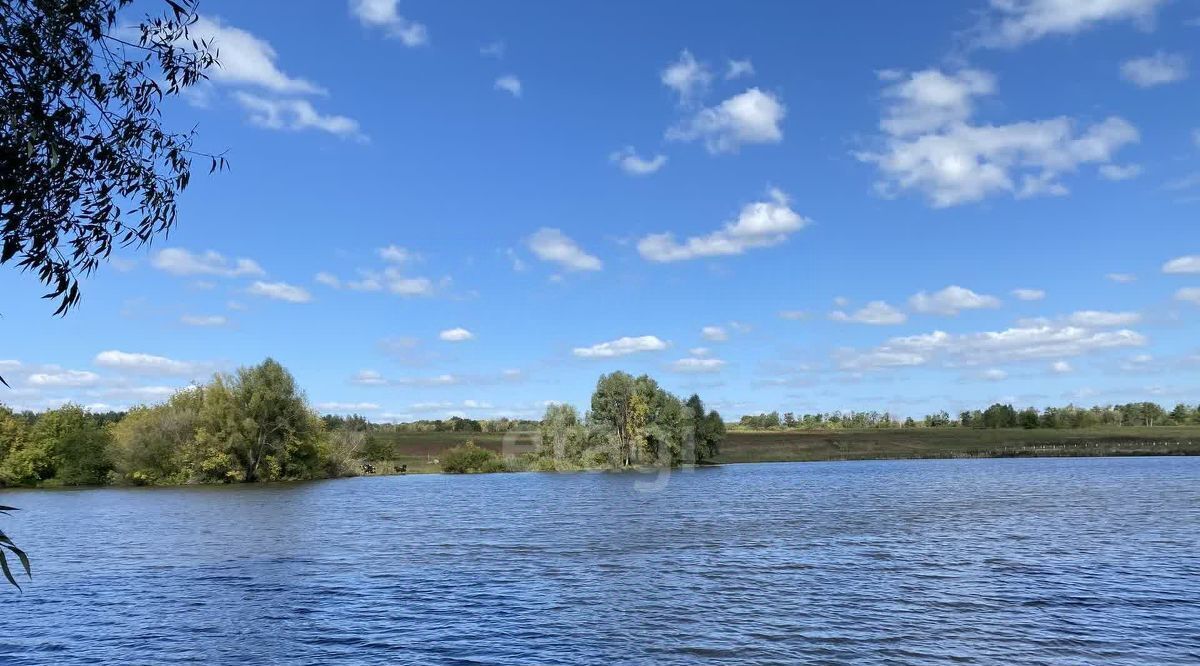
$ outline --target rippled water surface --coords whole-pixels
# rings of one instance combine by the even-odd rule
[[[537,474],[364,478],[306,484],[209,488],[7,492],[0,502],[24,508],[5,524],[34,557],[35,579],[23,595],[0,591],[0,663],[313,663],[606,664],[739,663],[1200,664],[1200,458],[931,461],[746,465],[674,473],[660,489],[643,474]]]

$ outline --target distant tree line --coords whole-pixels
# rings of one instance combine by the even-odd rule
[[[478,433],[503,433],[515,431],[529,431],[537,428],[539,422],[534,420],[501,418],[479,420],[455,416],[446,419],[422,420],[400,423],[373,423],[363,416],[355,414],[350,416],[334,415],[326,415],[321,418],[330,429],[346,428],[363,432],[455,432]]]
[[[801,414],[773,412],[742,416],[736,427],[755,430],[783,430],[787,429],[814,430],[963,427],[968,428],[986,428],[1065,429],[1104,426],[1143,426],[1200,425],[1200,405],[1192,406],[1181,403],[1169,411],[1152,401],[1087,407],[1075,406],[1015,409],[1013,405],[997,403],[983,410],[966,410],[955,417],[944,411],[926,415],[919,421],[911,417],[900,420],[885,412],[836,411],[827,413]]]

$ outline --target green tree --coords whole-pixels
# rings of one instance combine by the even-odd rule
[[[193,463],[202,476],[222,480],[255,481],[312,476],[319,464],[318,442],[323,426],[318,416],[309,409],[291,374],[272,358],[256,366],[240,368],[232,375],[218,375],[204,389]]]
[[[1037,409],[1031,407],[1021,411],[1019,415],[1019,424],[1022,428],[1029,429],[1035,429],[1039,427],[1040,423],[1040,416]]]
[[[31,454],[32,471],[37,478],[27,478],[27,481],[42,481],[52,479],[64,485],[92,485],[106,483],[111,464],[108,454],[109,437],[107,431],[82,408],[76,405],[68,405],[42,414],[29,432],[27,449]]]
[[[186,480],[185,463],[186,452],[195,440],[199,419],[200,387],[176,393],[167,403],[151,407],[139,407],[130,411],[123,420],[111,427],[113,469],[124,480],[138,485],[177,482]]]
[[[496,452],[477,446],[471,440],[463,445],[449,449],[442,454],[441,465],[443,472],[457,474],[502,472],[507,470],[504,462]]]

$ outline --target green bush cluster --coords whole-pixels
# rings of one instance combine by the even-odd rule
[[[500,455],[491,450],[480,447],[469,441],[462,445],[444,451],[440,461],[442,471],[446,473],[460,474],[481,473],[489,473],[509,471],[508,467]]]
[[[277,362],[269,358],[261,364],[214,377],[209,383],[180,391],[162,404],[135,408],[110,424],[106,416],[90,414],[79,406],[70,405],[36,415],[18,415],[0,407],[0,483],[7,485],[86,485],[114,483],[141,485],[261,481],[318,478],[353,474],[360,466],[363,434],[337,430],[329,433],[319,417],[309,408],[292,375]]]

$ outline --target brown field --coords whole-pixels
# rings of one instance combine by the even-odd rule
[[[992,457],[1160,455],[1200,455],[1200,426],[1164,426],[1051,430],[930,428],[874,430],[810,431],[798,430],[756,432],[731,431],[716,462],[723,463],[890,459]],[[370,435],[372,445],[390,451],[388,458],[376,464],[379,473],[391,473],[401,464],[407,465],[410,472],[438,472],[437,460],[443,451],[470,440],[483,447],[502,452],[503,434],[438,432],[420,433],[394,432],[375,432]]]

